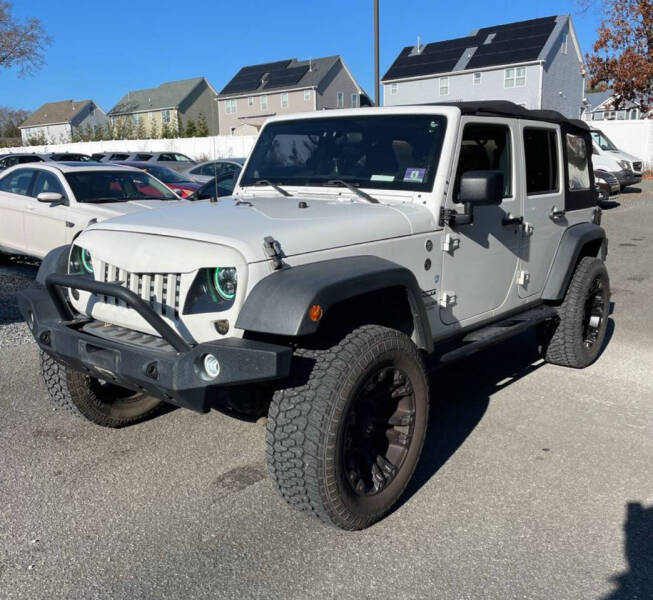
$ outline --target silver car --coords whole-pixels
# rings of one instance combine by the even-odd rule
[[[146,162],[159,165],[164,166],[179,172],[183,172],[196,165],[197,163],[187,156],[177,152],[154,152],[142,151],[140,152],[108,152],[101,158],[101,162],[132,161]]]
[[[183,172],[186,175],[192,180],[203,183],[210,181],[215,177],[228,174],[241,169],[245,162],[246,158],[227,158],[208,161],[194,165]]]

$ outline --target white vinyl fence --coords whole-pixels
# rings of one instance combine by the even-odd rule
[[[589,125],[604,132],[613,142],[618,148],[643,160],[645,170],[653,170],[653,120],[649,119],[643,120],[605,120],[588,122]]]
[[[206,137],[162,139],[128,140],[117,140],[55,144],[50,144],[42,146],[30,146],[11,148],[0,148],[0,153],[23,152],[45,153],[54,152],[77,152],[87,154],[102,152],[171,151],[182,153],[194,159],[205,158],[209,159],[218,158],[247,157],[253,146],[257,136],[213,136]]]

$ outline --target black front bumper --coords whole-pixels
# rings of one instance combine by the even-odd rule
[[[117,284],[111,284],[71,275],[51,274],[46,277],[46,289],[28,289],[18,293],[19,308],[41,349],[71,368],[131,389],[144,392],[176,405],[200,412],[208,412],[217,387],[251,383],[286,377],[289,371],[292,351],[288,347],[240,338],[229,338],[193,345],[187,343],[148,305],[133,293]],[[99,332],[98,323],[81,315],[74,315],[62,293],[61,287],[81,289],[99,294],[117,297],[141,314],[159,334],[161,338],[124,330],[123,339],[106,337],[89,333],[90,325]],[[220,365],[219,373],[215,379],[208,379],[202,367],[203,357],[209,353],[217,357]],[[147,337],[155,343],[142,343]]]
[[[634,173],[631,169],[624,169],[614,173],[621,187],[623,187],[636,184],[640,182],[642,178],[642,176]]]

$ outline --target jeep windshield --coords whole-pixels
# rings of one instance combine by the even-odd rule
[[[447,118],[437,115],[359,115],[343,117],[311,118],[274,122],[266,126],[261,133],[239,183],[241,187],[257,185],[257,181],[266,180],[281,186],[332,186],[336,179],[357,187],[417,191],[431,191],[439,160]]]
[[[73,191],[76,201],[84,203],[105,203],[152,199],[159,200],[174,200],[178,199],[176,195],[146,172],[122,170],[116,171],[104,170],[100,171],[83,171],[66,173],[65,177]]]

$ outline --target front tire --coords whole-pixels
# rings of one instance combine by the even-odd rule
[[[42,375],[51,400],[55,408],[64,410],[77,417],[82,418],[102,426],[114,428],[128,426],[154,416],[160,409],[163,402],[157,398],[134,392],[113,384],[102,381],[70,368],[58,362],[48,354],[41,351],[41,365]]]
[[[325,350],[300,350],[295,353],[291,386],[275,392],[270,408],[266,437],[268,469],[280,495],[295,509],[308,513],[331,525],[348,530],[363,529],[386,515],[402,494],[411,478],[422,450],[428,420],[429,390],[425,366],[419,351],[408,337],[399,331],[375,325],[367,325],[356,329],[335,346]]]
[[[559,322],[553,325],[544,346],[544,357],[546,361],[553,364],[575,368],[585,368],[597,359],[602,349],[606,334],[609,313],[610,287],[608,273],[603,261],[594,257],[583,257],[576,267],[564,299],[558,310]]]

